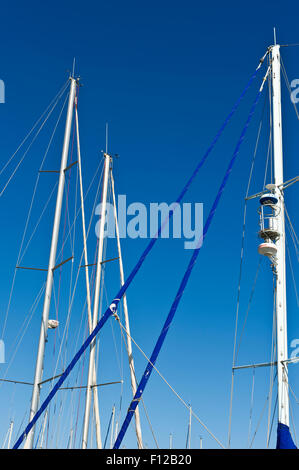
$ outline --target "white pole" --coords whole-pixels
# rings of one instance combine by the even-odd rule
[[[93,312],[92,330],[94,330],[97,324],[98,317],[100,290],[102,267],[103,256],[104,234],[106,214],[107,194],[109,172],[110,160],[110,156],[106,153],[104,153],[105,162],[104,163],[104,174],[102,198],[101,213],[99,236],[98,250],[97,265],[95,285],[94,305]],[[89,363],[88,380],[86,392],[86,399],[84,421],[83,431],[82,448],[86,450],[87,446],[89,427],[90,412],[91,400],[91,392],[92,386],[96,385],[93,380],[94,376],[95,353],[96,339],[95,337],[91,343],[90,350]]]
[[[112,418],[111,425],[110,442],[110,449],[114,448],[113,447],[114,428],[115,412],[115,406],[114,404],[112,411]]]
[[[127,349],[129,364],[132,393],[134,398],[137,388],[135,370],[132,349],[132,345],[130,331],[130,327],[128,310],[126,294],[124,294],[123,299],[123,304],[127,342]],[[121,248],[120,241],[118,221],[115,193],[113,173],[111,168],[110,172],[112,191],[114,211],[115,226],[119,259],[120,277],[121,283],[121,287],[125,283]],[[139,408],[137,407],[135,411],[135,424],[137,440],[138,448],[143,449],[141,426]]]
[[[84,249],[85,271],[86,284],[87,298],[87,308],[88,314],[89,332],[92,333],[92,318],[91,307],[90,288],[88,266],[87,246],[86,237],[86,232],[85,215],[84,206],[83,187],[81,165],[81,156],[80,145],[79,126],[77,106],[77,100],[76,98],[75,109],[77,143],[78,158],[79,178],[80,186],[81,208],[82,220],[83,242]],[[100,420],[98,398],[98,391],[97,387],[93,387],[93,398],[95,418],[96,436],[97,444],[97,448],[102,449],[101,433]],[[93,379],[93,383],[96,384],[96,370],[94,362]]]
[[[11,420],[9,432],[8,442],[7,449],[10,449],[10,446],[12,434],[14,422],[12,421]]]
[[[283,181],[283,158],[282,135],[281,102],[280,61],[280,45],[274,45],[271,50],[272,63],[273,109],[273,135],[274,157],[274,175],[276,190],[276,194],[279,199],[277,206],[276,214],[280,238],[276,241],[277,251],[276,282],[276,306],[277,328],[277,366],[278,388],[278,421],[283,424],[289,426],[289,401],[287,379],[287,366],[281,362],[288,359],[287,334],[287,318],[286,295],[286,280],[285,257],[285,230],[284,207],[284,199],[283,190],[279,188]]]
[[[40,446],[38,446],[42,449],[43,448],[43,444],[45,432],[47,420],[48,410],[45,411],[45,412],[43,425],[41,437]]]
[[[65,179],[65,169],[67,165],[71,128],[73,112],[73,108],[76,88],[76,80],[70,77],[70,90],[63,146],[60,171],[56,205],[52,236],[51,248],[50,252],[48,270],[43,310],[38,350],[35,374],[32,397],[29,422],[31,421],[36,413],[39,405],[40,385],[43,373],[43,369],[45,345],[47,336],[49,311],[50,307],[53,283],[53,268],[55,267],[56,259],[57,246],[59,231]],[[35,427],[33,427],[27,436],[24,448],[28,449],[32,449],[33,445]]]

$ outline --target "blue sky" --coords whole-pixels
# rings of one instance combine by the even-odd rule
[[[1,79],[5,81],[6,103],[0,105],[1,127],[1,168],[65,81],[76,56],[76,72],[81,76],[79,111],[84,185],[87,189],[101,158],[101,151],[105,146],[105,123],[109,122],[109,151],[120,155],[114,166],[117,193],[126,194],[128,202],[172,202],[177,196],[263,55],[273,40],[273,25],[277,30],[277,41],[282,44],[298,43],[298,6],[292,2],[210,3],[166,1],[146,3],[138,2],[34,2],[3,4],[1,11]],[[255,142],[264,102],[262,98],[226,190],[156,366],[169,382],[220,440],[226,445],[227,439],[231,369],[244,199]],[[192,252],[183,249],[183,240],[160,240],[128,291],[132,335],[147,354],[151,353]],[[55,113],[35,143],[0,201],[1,221],[0,311],[4,321],[14,269],[39,165],[57,118]],[[206,216],[240,133],[261,80],[260,75],[226,132],[185,198],[185,202],[203,202]],[[240,353],[240,363],[270,361],[272,322],[272,279],[268,263],[264,259]],[[143,397],[160,447],[168,447],[170,432],[174,435],[174,446],[183,448],[186,441],[188,412],[157,375],[153,374]],[[5,335],[6,363],[0,366],[3,375],[15,349],[14,341],[43,282],[43,273],[18,272]],[[130,395],[128,369],[116,326],[111,320],[100,335],[100,382],[124,379],[122,419],[128,406]],[[30,387],[9,384],[0,386],[1,401],[0,444],[5,437],[11,417],[15,420],[14,439],[29,409]],[[249,203],[240,319],[244,318],[258,262],[258,227],[257,200]],[[31,382],[33,375],[42,306],[40,302],[6,377]],[[247,447],[252,373],[242,371],[237,375],[233,413],[232,446]],[[84,393],[60,391],[71,394],[73,402],[61,394],[51,409],[50,419],[59,431],[62,444],[67,442],[71,415],[77,417],[76,445],[80,440]],[[56,293],[59,298],[59,332],[49,335],[46,353],[45,377],[51,377],[67,314],[71,266],[67,266],[55,282]],[[296,117],[284,84],[283,92],[285,169],[285,180],[298,175]],[[55,199],[53,197],[24,259],[24,265],[47,266]],[[75,304],[70,326],[68,360],[85,336],[84,297],[84,273],[79,278]],[[258,423],[269,388],[269,370],[261,369],[256,372],[252,434]],[[263,186],[268,137],[266,116],[252,182],[252,194]],[[104,437],[113,404],[119,406],[120,386],[100,388],[101,419]],[[28,234],[32,230],[53,187],[55,175],[43,175]],[[290,274],[288,279],[289,341],[299,338],[298,309]],[[123,245],[125,272],[129,273],[148,241],[125,239]],[[299,77],[299,47],[282,49],[283,59],[289,80]],[[46,169],[58,169],[64,127],[60,124],[46,162]],[[199,436],[203,436],[203,447],[213,448],[218,446],[193,419],[192,447],[199,447]],[[113,297],[118,287],[117,266],[108,265],[106,275],[107,298]],[[287,206],[295,228],[299,226],[296,219],[297,186],[287,192]],[[265,447],[267,427],[266,410],[254,442],[255,447]],[[87,359],[70,376],[69,385],[85,379]],[[69,195],[70,213],[75,209],[76,171],[71,176]],[[82,243],[78,218],[74,269],[78,266]],[[151,448],[155,445],[142,410],[145,443]],[[135,350],[137,379],[142,374],[146,360]],[[132,424],[123,445],[134,448],[135,442]],[[88,218],[92,215],[93,187],[86,202]],[[93,260],[96,240],[91,229],[89,256]],[[299,384],[293,365],[290,374],[295,394]],[[116,245],[108,240],[107,257],[115,255]],[[1,188],[13,169],[13,165],[0,176]],[[295,275],[299,273],[290,239]],[[54,434],[49,431],[48,444],[56,445]],[[299,417],[292,402],[295,425]],[[64,253],[67,258],[72,247],[67,244]],[[275,446],[275,426],[270,445]],[[61,234],[62,240],[65,216],[63,211]],[[112,327],[116,337],[116,354],[113,340]],[[61,408],[62,423],[56,420]]]

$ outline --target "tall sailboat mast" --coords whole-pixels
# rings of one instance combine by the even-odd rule
[[[123,304],[125,323],[126,333],[127,347],[127,351],[129,363],[131,383],[132,393],[134,397],[137,389],[135,370],[130,331],[129,314],[128,309],[126,293],[123,297]],[[117,240],[117,244],[119,259],[120,277],[121,285],[123,286],[125,281],[123,264],[119,230],[117,210],[116,203],[114,183],[114,179],[112,169],[112,165],[110,171],[112,191],[115,225],[116,236]],[[140,417],[139,408],[137,407],[135,411],[135,423],[136,433],[138,448],[141,449],[143,448],[142,435]]]
[[[100,296],[100,291],[102,271],[103,254],[104,246],[104,234],[106,218],[107,195],[109,174],[110,160],[111,157],[106,153],[104,153],[104,170],[103,187],[101,209],[100,227],[98,236],[99,236],[98,250],[96,274],[95,286],[94,303],[93,308],[92,329],[94,330],[97,324],[98,319]],[[95,337],[91,344],[90,349],[88,379],[86,394],[85,410],[84,419],[82,445],[83,450],[87,448],[89,428],[91,401],[91,394],[93,386],[95,386],[94,379],[96,343],[96,339]]]
[[[80,187],[81,209],[82,222],[83,242],[83,246],[85,265],[86,292],[87,296],[86,297],[88,317],[89,332],[92,333],[92,313],[91,298],[89,277],[88,266],[89,266],[87,252],[87,239],[86,234],[85,213],[84,204],[83,183],[82,179],[81,156],[80,144],[79,127],[78,113],[77,106],[77,98],[76,96],[75,111],[76,132],[77,140],[78,166],[79,170],[79,183]],[[93,395],[94,413],[95,419],[96,435],[97,447],[100,449],[102,446],[101,437],[100,416],[99,412],[98,393],[98,389],[95,385],[93,388]],[[94,362],[93,381],[96,385],[96,370]]]
[[[54,270],[56,262],[56,257],[63,198],[65,182],[65,170],[67,166],[71,129],[76,88],[76,79],[70,76],[70,88],[64,138],[62,153],[56,204],[49,261],[43,309],[38,350],[31,405],[29,421],[31,421],[38,410],[41,384],[43,372],[45,345],[47,337],[48,323],[54,276]],[[24,448],[30,449],[33,447],[34,435],[34,426],[27,436]]]
[[[286,282],[285,251],[285,227],[284,204],[284,196],[282,187],[283,183],[283,156],[282,133],[281,98],[280,63],[280,46],[275,44],[271,49],[272,69],[272,95],[273,117],[273,139],[274,161],[274,173],[275,193],[278,199],[275,211],[277,222],[277,228],[280,235],[276,243],[277,250],[276,261],[276,310],[277,332],[277,367],[278,389],[278,423],[289,427],[289,402],[287,372],[287,366],[286,362],[288,358],[287,331]]]

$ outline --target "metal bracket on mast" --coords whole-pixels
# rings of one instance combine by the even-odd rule
[[[60,171],[61,170],[39,170],[39,173],[58,173],[59,175]],[[66,167],[63,171],[66,172],[70,169],[79,162],[77,161],[76,161],[72,163]]]
[[[277,361],[273,361],[275,362],[270,362],[253,364],[236,366],[232,367],[232,370],[241,370],[245,369],[252,368],[269,367],[278,365],[277,364]],[[299,357],[295,357],[293,358],[292,358],[280,361],[280,362],[282,365],[289,364],[297,364],[299,361]]]
[[[116,257],[114,258],[102,261],[101,264],[106,264],[104,263],[110,262],[116,260],[120,259],[118,258],[120,257]],[[95,263],[91,263],[93,264],[81,265],[80,268],[92,266],[96,266],[97,264]]]
[[[48,269],[44,268],[27,267],[21,266],[16,266],[16,269],[32,270],[39,271],[44,271],[48,272]],[[70,257],[52,268],[52,272],[53,272],[57,269],[65,264],[69,261],[73,259],[74,257],[72,256]]]
[[[299,181],[299,176],[296,177],[291,179],[287,181],[280,185],[279,186],[280,189],[283,190],[287,188],[295,183]]]

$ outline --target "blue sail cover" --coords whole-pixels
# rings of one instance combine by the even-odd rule
[[[278,423],[277,434],[277,443],[276,448],[279,449],[295,449],[297,448],[294,443],[291,436],[289,428],[286,424]]]

